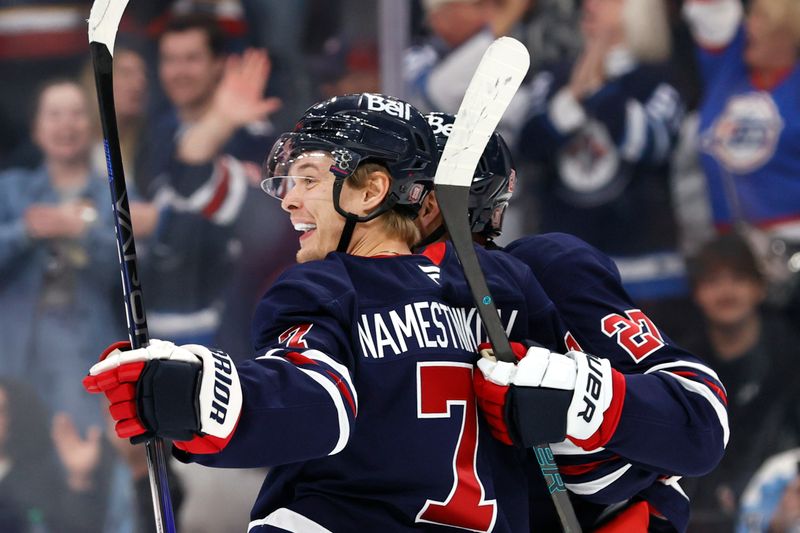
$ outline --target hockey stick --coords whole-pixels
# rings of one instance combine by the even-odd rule
[[[496,40],[485,53],[467,89],[441,157],[435,177],[436,196],[447,228],[471,290],[472,295],[498,361],[516,361],[476,256],[468,220],[468,203],[470,187],[476,167],[489,139],[527,72],[530,59],[526,48],[515,39],[503,37]],[[550,445],[544,444],[533,448],[565,532],[574,533],[582,531],[557,468]]]
[[[113,62],[113,49],[118,27],[128,0],[95,0],[90,12],[88,33],[103,133],[118,252],[119,257],[128,330],[132,348],[145,347],[149,342],[146,319],[136,261],[136,253],[126,185],[125,181],[114,105],[112,72]],[[169,488],[162,439],[154,438],[145,444],[150,484],[157,532],[176,532]]]

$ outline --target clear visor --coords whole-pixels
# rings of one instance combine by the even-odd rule
[[[273,147],[265,162],[261,188],[269,195],[281,201],[294,189],[300,186],[304,191],[312,188],[322,179],[343,179],[353,173],[360,159],[355,153],[319,138],[304,134],[289,133],[280,137]]]
[[[261,185],[262,190],[270,196],[282,201],[294,188],[299,187],[303,190],[311,190],[321,179],[334,179],[330,169],[333,159],[330,153],[318,151],[300,154],[285,170],[281,175],[276,175],[262,180]]]

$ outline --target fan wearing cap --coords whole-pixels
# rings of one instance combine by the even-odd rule
[[[424,116],[408,103],[379,93],[337,96],[309,108],[292,130],[279,137],[266,159],[262,188],[279,201],[300,234],[296,265],[284,272],[259,302],[252,326],[254,349],[253,357],[234,364],[229,354],[200,345],[183,345],[153,340],[147,348],[132,350],[122,344],[110,347],[84,380],[87,390],[108,396],[118,435],[138,442],[152,435],[174,440],[173,452],[179,459],[217,467],[272,467],[251,512],[250,531],[488,531],[506,533],[531,530],[528,483],[515,450],[496,441],[479,415],[472,386],[477,343],[485,339],[461,266],[450,244],[430,245],[423,254],[412,254],[409,247],[420,238],[413,220],[432,187],[438,154],[435,137]],[[479,257],[506,328],[514,339],[530,338],[552,349],[558,342],[557,320],[551,303],[532,277],[511,256],[480,251]]]

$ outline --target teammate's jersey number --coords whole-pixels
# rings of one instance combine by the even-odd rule
[[[475,531],[490,531],[496,519],[497,505],[495,500],[485,500],[484,489],[476,470],[475,460],[478,442],[478,417],[472,378],[473,365],[453,362],[422,362],[417,364],[417,418],[436,419],[462,415],[461,433],[457,437],[452,463],[454,481],[450,492],[444,502],[428,499],[416,518],[417,522],[433,523]],[[460,405],[462,409],[451,409]]]
[[[618,314],[610,314],[604,317],[601,323],[604,334],[609,337],[616,337],[616,342],[638,363],[651,354],[665,345],[660,333],[651,320],[639,308],[625,311],[626,318]]]

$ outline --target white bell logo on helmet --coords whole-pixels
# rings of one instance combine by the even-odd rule
[[[400,101],[387,99],[380,95],[371,93],[365,93],[364,95],[367,100],[367,110],[381,112],[406,120],[410,120],[411,116],[411,108],[410,104]]]

